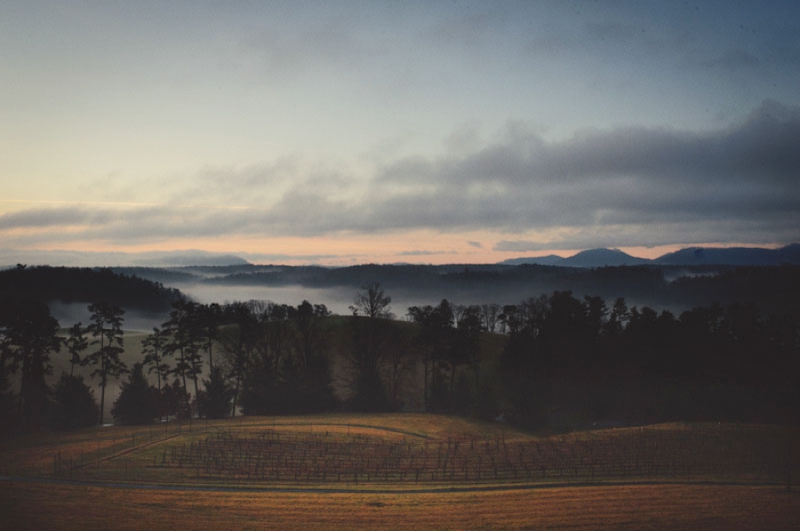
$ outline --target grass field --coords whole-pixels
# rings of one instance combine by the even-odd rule
[[[789,475],[800,478],[797,427],[701,424],[669,424],[650,427],[555,434],[528,434],[499,423],[487,423],[440,415],[398,414],[229,419],[224,421],[130,427],[96,428],[63,434],[47,433],[30,435],[0,442],[0,529],[608,529],[798,529],[800,525],[800,489],[787,490]],[[487,463],[493,460],[501,472],[475,477],[473,468],[479,457]],[[528,477],[520,471],[533,458],[547,473]],[[171,456],[182,453],[196,460],[178,467]],[[344,463],[351,468],[340,479],[334,470]],[[412,471],[430,465],[419,477]],[[274,467],[280,468],[278,477],[269,476]]]
[[[397,530],[436,529],[637,529],[700,529],[739,530],[796,529],[800,520],[800,494],[773,487],[666,485],[579,487],[493,492],[400,494],[147,491],[118,488],[0,482],[0,509],[3,528],[19,530],[156,529],[216,530],[223,529],[388,529]]]

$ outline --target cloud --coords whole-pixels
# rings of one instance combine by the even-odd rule
[[[523,132],[459,158],[399,161],[377,178],[386,190],[400,190],[380,202],[387,227],[425,225],[443,230],[489,228],[503,232],[560,228],[583,228],[598,236],[605,230],[626,231],[619,239],[631,240],[629,244],[646,245],[654,238],[680,242],[692,231],[714,226],[713,241],[736,239],[743,230],[758,241],[774,241],[775,237],[797,239],[800,214],[800,109],[767,100],[741,124],[705,133],[664,129],[635,128],[586,131],[560,143],[548,144],[535,134]]]
[[[430,256],[448,254],[455,254],[455,251],[442,251],[420,250],[410,250],[397,253],[400,256]]]
[[[57,208],[37,208],[8,213],[0,216],[0,230],[6,229],[35,228],[81,224],[89,222],[92,215],[84,209],[71,207],[61,207]],[[97,218],[103,215],[99,212],[95,212],[93,217]]]
[[[424,229],[446,233],[480,230],[509,235],[495,246],[496,250],[649,245],[673,243],[743,241],[755,242],[800,241],[800,109],[767,100],[739,124],[707,132],[638,127],[585,131],[561,142],[546,142],[537,132],[512,124],[491,142],[484,142],[469,150],[443,150],[441,157],[406,157],[374,170],[371,179],[353,178],[345,167],[280,162],[243,169],[217,168],[199,173],[192,187],[182,194],[176,184],[171,199],[164,204],[120,207],[99,204],[22,210],[0,216],[0,228],[7,242],[25,243],[91,240],[131,243],[165,241],[174,238],[250,235],[263,237],[320,236],[335,234],[372,234]],[[549,235],[538,242],[512,236],[534,232]],[[26,228],[24,237],[13,231]]]
[[[234,253],[252,263],[267,264],[279,264],[292,262],[313,263],[319,263],[334,260],[339,260],[357,258],[361,255],[348,254],[344,255],[334,254],[298,254],[276,253]]]

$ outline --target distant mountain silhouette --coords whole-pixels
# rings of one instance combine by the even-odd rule
[[[777,250],[781,263],[786,264],[800,264],[800,244],[791,244]]]
[[[178,267],[201,266],[229,266],[246,265],[250,263],[246,260],[237,256],[229,254],[220,254],[204,251],[193,251],[161,252],[143,253],[138,256],[134,255],[134,265],[154,267]]]
[[[522,258],[511,259],[500,262],[504,265],[522,265],[524,264],[590,268],[612,266],[625,266],[644,265],[650,263],[650,260],[634,257],[617,249],[598,248],[589,250],[582,251],[570,257],[566,258],[555,255],[550,255],[542,257]]]
[[[600,248],[580,252],[573,256],[562,260],[558,265],[562,266],[577,267],[591,267],[622,266],[643,265],[651,262],[649,260],[635,257],[617,249],[610,249]]]
[[[523,265],[527,264],[536,265],[557,265],[565,259],[560,256],[551,254],[546,256],[526,258],[526,257],[510,259],[499,262],[503,265]]]
[[[613,266],[631,266],[652,264],[657,265],[699,266],[708,265],[733,266],[775,266],[789,264],[800,265],[800,244],[792,244],[779,249],[734,247],[730,248],[714,248],[692,247],[666,254],[653,260],[635,257],[616,249],[599,248],[583,251],[567,258],[550,255],[542,257],[525,257],[506,260],[500,263],[506,265],[522,265],[527,264],[590,268]]]
[[[12,267],[16,264],[63,266],[68,267],[177,267],[247,265],[248,261],[238,256],[198,250],[157,251],[133,253],[121,252],[59,251],[43,251],[39,250],[25,251],[4,249],[0,248],[0,267]]]
[[[654,260],[654,263],[662,265],[717,265],[740,266],[775,266],[785,264],[800,264],[800,245],[794,244],[779,249],[749,248],[742,247],[722,248],[711,248],[693,247],[666,254]]]

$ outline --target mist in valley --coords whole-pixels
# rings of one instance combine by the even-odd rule
[[[352,315],[351,306],[358,292],[363,290],[361,286],[342,286],[319,288],[300,285],[280,286],[234,285],[228,284],[222,285],[198,282],[196,283],[177,283],[172,285],[194,301],[204,304],[216,303],[221,304],[241,301],[260,300],[293,306],[297,306],[305,300],[313,304],[323,304],[335,315]],[[455,289],[423,290],[408,286],[397,286],[385,285],[386,295],[391,297],[391,310],[396,319],[404,319],[409,308],[413,306],[437,305],[444,299],[459,305],[488,304],[494,303],[502,305],[517,303],[526,298],[541,294],[526,292],[515,288],[503,290],[489,288],[466,290]]]

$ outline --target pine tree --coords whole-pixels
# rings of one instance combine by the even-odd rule
[[[199,392],[198,401],[200,412],[204,417],[215,419],[223,418],[230,415],[232,410],[232,403],[234,392],[229,383],[226,379],[220,366],[215,366],[210,373],[209,379],[203,381],[205,389]]]
[[[82,328],[82,323],[78,322],[70,328],[69,337],[66,339],[65,344],[70,355],[70,376],[74,375],[74,369],[76,365],[85,365],[85,361],[81,357],[81,353],[88,348],[88,341]]]
[[[53,393],[54,402],[50,412],[51,424],[54,429],[61,430],[67,430],[94,425],[98,417],[99,409],[92,390],[84,381],[82,376],[75,376],[67,373],[63,373],[56,384]]]
[[[12,304],[5,300],[0,317],[0,361],[3,365],[3,371],[11,375],[21,368],[21,381],[18,399],[18,415],[25,428],[36,429],[40,426],[46,409],[48,389],[44,377],[51,373],[50,354],[58,351],[61,345],[61,340],[58,336],[58,321],[52,317],[47,304],[37,301],[17,301]]]
[[[123,382],[120,395],[114,403],[111,412],[114,419],[123,424],[149,424],[159,415],[158,402],[158,391],[148,383],[143,371],[142,363],[135,363],[127,382]]]
[[[163,388],[166,384],[167,377],[170,372],[170,366],[165,362],[164,355],[164,351],[167,343],[166,332],[154,326],[153,333],[147,336],[142,342],[142,351],[145,356],[143,361],[148,367],[148,373],[156,372],[157,378],[157,387],[160,399],[163,394]],[[159,407],[160,412],[165,408]]]
[[[91,304],[87,307],[91,313],[91,324],[86,328],[94,338],[91,345],[99,345],[98,349],[87,356],[86,360],[87,364],[100,365],[92,372],[91,377],[100,376],[101,396],[99,419],[99,424],[103,424],[106,385],[109,377],[117,378],[128,370],[126,364],[120,360],[120,355],[123,351],[123,333],[122,326],[124,310],[118,306],[104,302]]]

